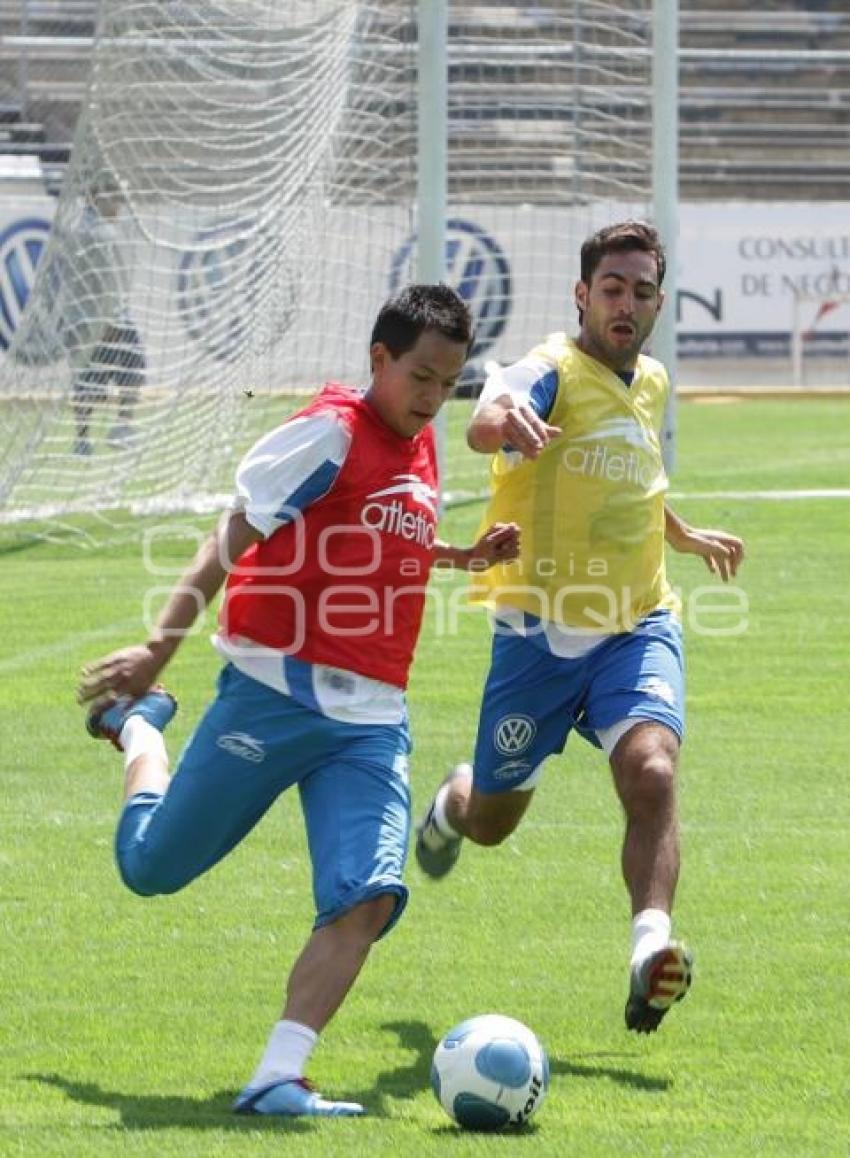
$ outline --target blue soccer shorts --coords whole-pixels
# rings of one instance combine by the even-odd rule
[[[407,722],[397,725],[355,725],[334,721],[226,665],[219,676],[218,693],[185,748],[166,795],[140,793],[126,803],[116,835],[116,857],[123,880],[133,891],[145,895],[175,892],[217,863],[249,833],[283,791],[297,784],[305,822],[312,866],[317,928],[330,923],[361,902],[383,894],[395,895],[396,907],[383,932],[387,932],[402,913],[408,896],[402,877],[407,854],[410,825],[410,798],[407,774],[410,744]]]
[[[531,787],[545,758],[562,751],[573,729],[598,747],[602,746],[598,735],[628,719],[656,721],[669,727],[681,740],[684,732],[684,670],[681,627],[670,613],[658,610],[639,623],[632,632],[612,636],[581,658],[567,659],[553,655],[539,638],[525,637],[503,627],[494,635],[491,666],[483,694],[474,761],[474,787],[482,793],[491,794]]]

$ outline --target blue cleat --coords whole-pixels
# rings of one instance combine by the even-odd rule
[[[255,1088],[247,1087],[240,1092],[232,1106],[236,1114],[294,1117],[299,1116],[339,1117],[360,1116],[366,1114],[363,1106],[357,1103],[325,1100],[306,1078],[280,1080]]]
[[[162,733],[175,714],[178,706],[175,698],[160,685],[156,685],[136,700],[126,695],[110,703],[93,708],[86,717],[86,729],[92,737],[108,739],[118,750],[123,750],[119,739],[121,731],[128,718],[135,715],[141,716]]]
[[[433,879],[439,879],[446,875],[454,866],[460,854],[463,837],[446,834],[438,827],[435,816],[436,794],[428,809],[416,828],[415,854],[417,862],[424,873]],[[442,782],[438,791],[453,780],[462,777],[472,778],[472,768],[469,764],[463,763],[455,766]]]
[[[625,1010],[625,1018],[627,1029],[640,1033],[651,1033],[656,1031],[667,1012],[674,1004],[684,999],[691,985],[693,968],[693,955],[683,943],[672,940],[668,945],[652,954],[631,972],[630,991]]]

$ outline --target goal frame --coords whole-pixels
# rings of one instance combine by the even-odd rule
[[[668,475],[675,467],[677,354],[676,317],[678,259],[677,254],[679,211],[679,114],[679,0],[652,0],[652,212],[666,251],[665,293],[670,306],[661,313],[653,333],[653,353],[668,371],[671,387],[662,429],[662,451]],[[445,277],[445,256],[448,191],[448,117],[447,112],[448,0],[418,0],[419,40],[419,116],[417,212],[419,227],[417,274],[422,281],[439,281]],[[438,458],[442,468],[445,458],[445,414],[437,423]]]

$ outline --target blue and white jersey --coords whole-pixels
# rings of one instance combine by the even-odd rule
[[[545,422],[551,413],[558,390],[558,369],[553,363],[537,353],[531,353],[512,365],[505,367],[494,367],[486,380],[475,409],[476,414],[484,406],[508,394],[516,405],[529,405]]]
[[[350,448],[350,434],[340,419],[329,413],[293,418],[256,442],[237,468],[234,509],[243,511],[248,522],[267,538],[332,489]],[[243,638],[215,635],[211,639],[221,656],[241,672],[331,719],[347,723],[400,724],[406,717],[405,695],[400,688],[350,671],[319,664],[312,664]]]
[[[351,437],[342,420],[333,414],[323,413],[294,418],[262,437],[245,456],[236,471],[236,495],[234,507],[243,511],[248,522],[267,539],[280,527],[291,521],[312,503],[330,491],[348,454]]]

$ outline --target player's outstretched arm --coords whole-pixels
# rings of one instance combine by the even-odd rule
[[[219,591],[227,575],[247,548],[264,536],[248,523],[242,512],[228,512],[221,520],[218,527],[200,547],[195,557],[173,590],[146,643],[120,649],[92,662],[83,669],[78,691],[78,701],[96,703],[124,695],[139,697],[149,689],[189,631],[197,618]]]
[[[530,459],[537,458],[548,443],[562,433],[560,428],[549,424],[540,417],[531,406],[524,403],[516,404],[508,395],[481,406],[475,413],[467,430],[467,442],[471,449],[480,453],[494,454],[506,445]]]
[[[736,575],[738,568],[744,557],[744,542],[739,537],[722,530],[694,528],[685,523],[670,507],[665,505],[665,539],[678,552],[695,554],[701,557],[710,571],[726,582]]]
[[[497,563],[506,563],[516,558],[519,554],[520,542],[520,529],[515,523],[495,523],[486,530],[471,547],[461,548],[437,541],[435,545],[435,563],[452,566],[469,571],[485,570]]]

